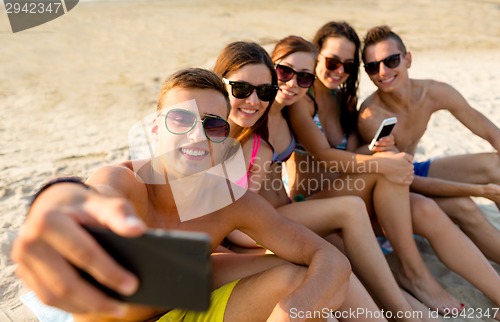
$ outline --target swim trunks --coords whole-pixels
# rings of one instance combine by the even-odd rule
[[[157,322],[200,322],[219,321],[223,321],[225,312],[229,298],[234,288],[239,281],[238,279],[236,281],[226,284],[213,291],[211,295],[211,303],[209,309],[204,312],[189,311],[180,309],[175,309],[170,311],[161,317]]]
[[[420,162],[415,162],[413,163],[414,167],[414,174],[418,176],[427,177],[431,162],[431,160],[426,160],[428,161]]]

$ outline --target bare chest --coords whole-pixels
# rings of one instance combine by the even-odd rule
[[[420,140],[425,133],[430,117],[431,116],[421,110],[414,109],[409,111],[395,115],[398,119],[398,122],[393,131],[396,145],[400,151],[406,152],[412,154],[414,154]]]

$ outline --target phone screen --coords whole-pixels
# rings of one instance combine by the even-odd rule
[[[381,138],[388,136],[392,131],[393,127],[394,129],[395,124],[388,124],[390,125],[385,125],[382,129],[377,139],[378,141]]]

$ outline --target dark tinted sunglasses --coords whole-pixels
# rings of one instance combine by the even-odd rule
[[[178,135],[185,134],[194,129],[198,121],[197,115],[189,110],[179,109],[171,109],[166,113],[165,122],[166,128],[170,133]],[[224,119],[218,116],[207,115],[201,120],[204,133],[208,140],[217,143],[223,142],[229,135],[230,127],[229,123]]]
[[[399,53],[397,54],[391,55],[379,61],[372,62],[364,64],[364,68],[367,74],[372,75],[379,73],[380,63],[382,63],[387,67],[392,69],[398,67],[400,63],[401,59],[401,54]]]
[[[234,97],[239,99],[243,99],[248,97],[252,94],[255,89],[257,94],[259,100],[268,102],[274,99],[277,93],[278,89],[277,85],[268,84],[264,84],[256,86],[246,82],[242,81],[231,81],[223,77],[223,82],[226,84],[231,85],[232,90],[231,92]]]
[[[307,72],[297,72],[290,67],[283,65],[277,64],[275,68],[276,68],[277,76],[280,81],[286,82],[292,79],[294,75],[297,75],[297,83],[299,87],[305,88],[309,88],[313,83],[316,77],[314,74]]]
[[[355,72],[356,66],[354,62],[342,62],[339,57],[336,56],[332,57],[327,57],[322,55],[325,59],[325,67],[329,70],[335,70],[343,66],[345,74],[351,74]]]

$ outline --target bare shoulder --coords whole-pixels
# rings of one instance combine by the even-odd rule
[[[304,95],[304,97],[295,103],[289,106],[288,107],[290,114],[304,113],[307,112],[311,117],[314,113],[314,102],[313,98],[309,95]]]
[[[383,105],[381,100],[378,94],[378,92],[374,92],[363,101],[360,107],[359,111],[358,120],[358,124],[362,125],[369,124],[373,122],[379,123],[381,119],[385,118],[390,114],[387,110],[387,108]]]
[[[428,80],[420,80],[416,81],[419,86],[422,90],[422,94],[429,104],[429,105],[433,106],[433,110],[446,109],[451,109],[457,106],[461,106],[465,101],[463,97],[454,87],[447,83],[435,80],[426,79]]]
[[[449,95],[456,91],[452,86],[444,82],[439,81],[430,79],[423,79],[419,80],[413,80],[413,87],[419,90],[426,96],[430,98],[435,99],[442,97],[445,95]]]
[[[137,176],[133,169],[132,163],[128,161],[123,163],[115,165],[107,165],[97,170],[87,181],[87,183],[95,187],[100,191],[113,196],[129,196],[134,191],[137,193],[145,189],[145,185]]]

